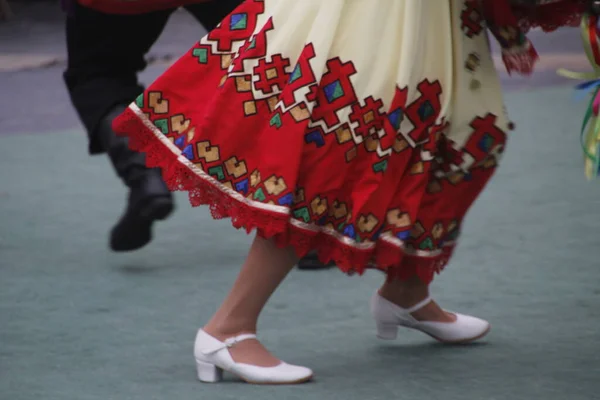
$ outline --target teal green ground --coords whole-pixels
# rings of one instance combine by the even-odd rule
[[[368,299],[383,277],[372,271],[362,278],[347,277],[336,270],[313,272],[294,271],[265,310],[261,325],[261,340],[283,359],[315,368],[315,382],[297,387],[260,387],[245,385],[230,377],[225,384],[200,384],[195,380],[192,347],[195,331],[213,312],[226,293],[248,249],[249,237],[231,228],[228,221],[212,221],[207,208],[191,209],[184,194],[178,195],[178,213],[155,229],[156,239],[146,250],[119,256],[106,250],[107,232],[121,211],[125,192],[104,158],[88,158],[82,131],[0,136],[0,389],[0,400],[303,399],[433,400],[476,399],[600,399],[600,304],[599,269],[600,183],[584,180],[577,130],[585,104],[574,104],[570,86],[508,93],[507,102],[518,129],[512,133],[502,167],[470,213],[460,247],[450,267],[435,281],[434,296],[448,308],[490,319],[494,329],[483,344],[466,347],[444,347],[417,333],[405,332],[395,343],[377,341],[368,311]]]

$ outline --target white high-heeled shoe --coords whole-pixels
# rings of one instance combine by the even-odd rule
[[[387,340],[391,340],[396,339],[399,326],[415,329],[427,334],[437,340],[444,343],[458,344],[471,342],[481,338],[489,332],[490,328],[490,324],[486,321],[475,317],[454,313],[457,319],[453,322],[444,322],[420,321],[414,318],[411,314],[424,307],[433,300],[429,297],[412,307],[407,309],[400,307],[384,298],[376,291],[371,300],[371,312],[376,321],[377,329],[377,335],[380,339]]]
[[[245,340],[256,339],[256,334],[244,334],[230,338],[222,342],[200,329],[197,334],[194,349],[194,353],[196,361],[198,378],[200,381],[214,383],[222,380],[224,370],[236,375],[248,383],[257,384],[294,384],[306,382],[312,378],[313,372],[308,368],[292,365],[282,362],[278,365],[273,367],[262,367],[241,363],[236,363],[231,356],[228,349]]]

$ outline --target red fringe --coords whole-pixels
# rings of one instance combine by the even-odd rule
[[[332,236],[325,233],[301,228],[293,224],[289,216],[253,207],[228,195],[217,186],[217,182],[209,178],[201,177],[180,161],[178,156],[158,138],[131,109],[128,109],[113,122],[113,127],[120,135],[129,137],[129,145],[132,150],[146,153],[146,163],[149,168],[160,167],[163,178],[171,191],[188,191],[191,206],[208,205],[214,219],[230,218],[234,227],[238,229],[243,228],[249,233],[255,229],[261,237],[273,239],[279,247],[293,246],[300,258],[312,250],[316,250],[320,261],[326,263],[332,261],[346,274],[363,274],[366,269],[376,269],[386,273],[389,279],[406,280],[417,275],[425,283],[431,282],[436,274],[440,273],[448,263],[454,249],[453,245],[446,246],[439,254],[431,257],[422,257],[406,253],[400,248],[384,240],[378,240],[374,248],[367,250],[346,245]]]
[[[539,56],[532,44],[528,41],[525,48],[519,51],[514,49],[508,50],[502,50],[502,58],[507,70],[508,74],[512,74],[513,71],[523,75],[532,75],[535,65],[539,61]]]

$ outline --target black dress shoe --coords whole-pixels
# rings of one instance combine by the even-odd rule
[[[152,240],[152,226],[155,221],[167,218],[172,212],[174,208],[173,196],[162,179],[160,170],[156,168],[150,169],[146,167],[144,154],[132,151],[128,145],[128,139],[117,135],[112,129],[112,120],[125,110],[126,105],[119,105],[109,112],[100,123],[95,133],[107,154],[117,174],[130,190],[126,210],[118,222],[113,228],[110,235],[110,248],[114,251],[131,251],[141,248]]]
[[[161,178],[159,171],[153,170],[149,170],[136,186],[132,187],[129,196],[128,204],[124,214],[113,228],[110,237],[110,248],[117,252],[132,251],[143,247],[151,241],[152,237],[152,226],[155,221],[165,219],[172,213],[174,206],[172,197]]]

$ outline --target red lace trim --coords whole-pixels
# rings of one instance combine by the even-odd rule
[[[254,207],[227,194],[212,181],[196,174],[180,160],[178,156],[159,139],[130,108],[128,109],[113,122],[114,131],[130,138],[129,145],[132,150],[145,153],[147,167],[160,167],[164,180],[171,191],[188,191],[191,206],[208,205],[214,219],[230,218],[234,227],[238,229],[244,228],[248,233],[255,229],[261,237],[273,239],[279,247],[293,246],[300,257],[315,248],[321,262],[334,261],[340,270],[348,274],[363,274],[366,269],[377,269],[387,274],[389,279],[398,279],[405,280],[416,275],[425,282],[431,282],[436,274],[441,272],[447,264],[452,254],[454,245],[446,246],[436,256],[422,257],[407,253],[398,247],[384,240],[378,240],[374,248],[367,250],[345,245],[334,237],[325,233],[301,228],[293,224],[290,216]]]
[[[535,28],[540,28],[546,32],[550,32],[562,27],[570,26],[575,27],[579,25],[582,17],[586,10],[587,4],[586,0],[560,0],[529,7],[525,6],[514,6],[515,15],[519,21],[520,28],[525,32]]]

